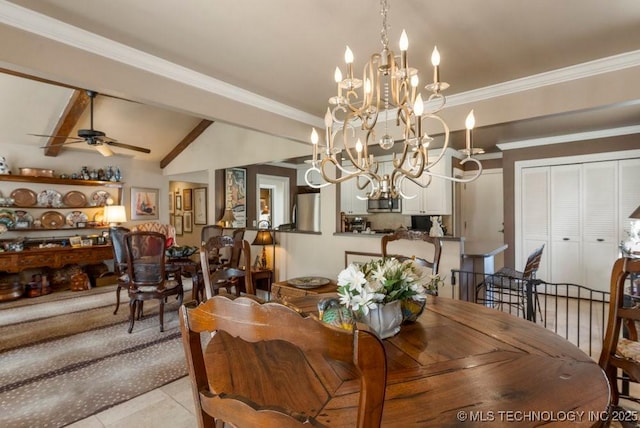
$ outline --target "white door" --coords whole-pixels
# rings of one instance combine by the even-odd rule
[[[468,241],[498,242],[504,243],[503,202],[503,178],[502,169],[485,170],[478,179],[470,183],[463,184],[461,197],[462,211],[462,235]],[[496,270],[504,266],[504,257],[502,253],[495,257],[495,266]]]

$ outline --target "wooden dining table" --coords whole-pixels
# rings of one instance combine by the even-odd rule
[[[383,341],[387,358],[387,382],[382,427],[502,426],[514,424],[520,426],[564,426],[569,425],[598,426],[606,414],[610,393],[607,379],[598,365],[577,347],[552,332],[526,320],[472,303],[429,295],[425,309],[416,322],[403,325],[399,334]],[[305,400],[313,404],[314,418],[322,424],[332,427],[352,427],[356,425],[359,390],[359,383],[353,374],[320,358],[314,362],[313,370],[323,382],[328,395],[323,391],[311,390]],[[248,371],[260,388],[266,388],[259,380],[307,369],[293,366],[293,359],[289,360],[290,350],[280,349],[278,342],[267,347],[258,347],[249,359],[254,366]],[[286,304],[304,312],[317,312],[317,301],[332,294],[318,294],[286,299]],[[275,362],[277,368],[267,369],[267,362]]]

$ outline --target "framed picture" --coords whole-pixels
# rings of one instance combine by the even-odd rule
[[[184,189],[183,192],[183,210],[186,211],[190,211],[193,209],[192,206],[192,189]]]
[[[192,212],[190,211],[185,211],[184,214],[183,225],[183,229],[185,233],[191,233],[192,231]]]
[[[181,215],[175,215],[174,220],[174,226],[176,231],[176,235],[178,236],[182,236],[183,234],[183,216]]]
[[[159,218],[158,211],[159,189],[147,188],[131,187],[130,209],[131,215],[131,220],[153,220]]]
[[[175,218],[174,214],[170,214],[169,219],[169,221],[170,225],[175,227]]]
[[[169,192],[169,196],[168,200],[169,202],[168,204],[169,208],[169,212],[170,214],[174,213],[174,196],[173,192]]]
[[[176,194],[175,199],[175,210],[177,211],[181,211],[182,209],[182,196],[178,194]]]
[[[193,190],[193,195],[194,217],[193,215],[194,224],[199,225],[207,225],[207,188],[197,188]]]
[[[234,216],[233,227],[243,228],[246,227],[246,170],[241,168],[231,168],[225,170],[225,209],[231,209]]]

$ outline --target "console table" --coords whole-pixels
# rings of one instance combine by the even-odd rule
[[[73,247],[32,248],[17,252],[0,252],[0,271],[11,273],[18,273],[26,269],[43,267],[56,268],[63,268],[65,265],[78,263],[87,264],[99,263],[105,260],[109,260],[113,258],[113,254],[111,245],[92,245],[94,246]]]

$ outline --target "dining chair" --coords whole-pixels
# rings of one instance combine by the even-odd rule
[[[164,307],[168,297],[175,295],[181,306],[183,299],[183,287],[180,269],[176,269],[172,272],[167,271],[165,264],[165,250],[166,236],[157,232],[149,232],[133,231],[125,234],[125,240],[127,256],[127,270],[129,277],[129,286],[128,290],[130,313],[128,333],[132,332],[135,320],[140,319],[143,308],[143,302],[147,300],[159,300],[159,315],[160,331],[163,333]]]
[[[225,288],[229,294],[234,287],[236,296],[240,296],[242,289],[248,294],[255,295],[256,293],[252,278],[251,267],[251,253],[250,244],[245,240],[238,240],[237,237],[233,237],[226,235],[212,237],[206,242],[202,243],[200,250],[200,258],[202,270],[204,287],[204,294],[199,290],[197,294],[202,301],[205,295],[207,299],[218,294],[220,289]],[[212,249],[230,249],[232,254],[237,252],[239,258],[243,254],[244,265],[242,267],[238,261],[233,267],[231,263],[212,269],[209,263],[209,255]]]
[[[148,231],[160,233],[166,236],[166,247],[177,246],[176,237],[176,231],[174,226],[170,224],[165,224],[157,222],[145,222],[132,227],[132,231]]]
[[[302,314],[287,306],[274,302],[262,303],[249,296],[232,299],[233,296],[219,295],[194,308],[180,307],[181,332],[189,371],[199,427],[221,426],[225,423],[237,427],[268,427],[321,426],[313,419],[316,413],[342,385],[333,379],[331,369],[352,372],[360,392],[356,427],[380,427],[384,402],[386,382],[386,356],[383,344],[366,326],[359,324],[352,330],[341,329],[319,321],[317,317]],[[204,350],[201,338],[202,332],[215,333]]]
[[[523,271],[518,271],[509,267],[504,267],[493,274],[487,276],[476,288],[476,302],[497,308],[501,308],[505,305],[516,308],[517,314],[522,313],[523,317],[526,317],[527,294],[527,287],[531,287],[531,294],[535,299],[535,303],[542,321],[542,316],[536,287],[536,274],[540,265],[545,244],[542,244],[539,248],[535,249],[528,257]],[[531,315],[535,318],[535,312]]]
[[[618,369],[629,377],[623,381],[640,382],[640,344],[637,331],[636,324],[640,319],[640,308],[637,303],[633,304],[625,290],[629,279],[637,281],[640,276],[640,258],[620,258],[615,261],[611,271],[609,313],[603,345],[599,360],[599,364],[606,374],[610,384],[612,404],[617,406],[621,397],[640,402],[640,397],[634,397],[620,392],[618,385],[619,378]],[[621,333],[625,330],[621,338]]]
[[[207,242],[209,238],[222,235],[224,230],[222,226],[216,225],[207,225],[202,227],[201,233],[201,237],[200,242]],[[217,247],[210,252],[209,257],[210,265],[218,265],[220,257]]]
[[[442,249],[442,243],[440,238],[436,237],[431,237],[428,232],[413,230],[399,230],[391,234],[385,235],[381,238],[382,257],[393,257],[401,261],[412,259],[418,265],[431,269],[433,275],[438,274],[439,265]],[[390,254],[388,248],[389,243],[397,240],[421,241],[429,244],[423,249],[421,248],[419,254],[410,256],[406,255]]]
[[[130,232],[130,229],[123,227],[110,227],[109,232],[113,254],[114,262],[114,271],[117,277],[116,300],[116,306],[114,311],[114,315],[117,314],[120,302],[120,295],[121,289],[128,289],[129,279],[127,272],[127,264],[126,247],[124,237],[126,233]]]

